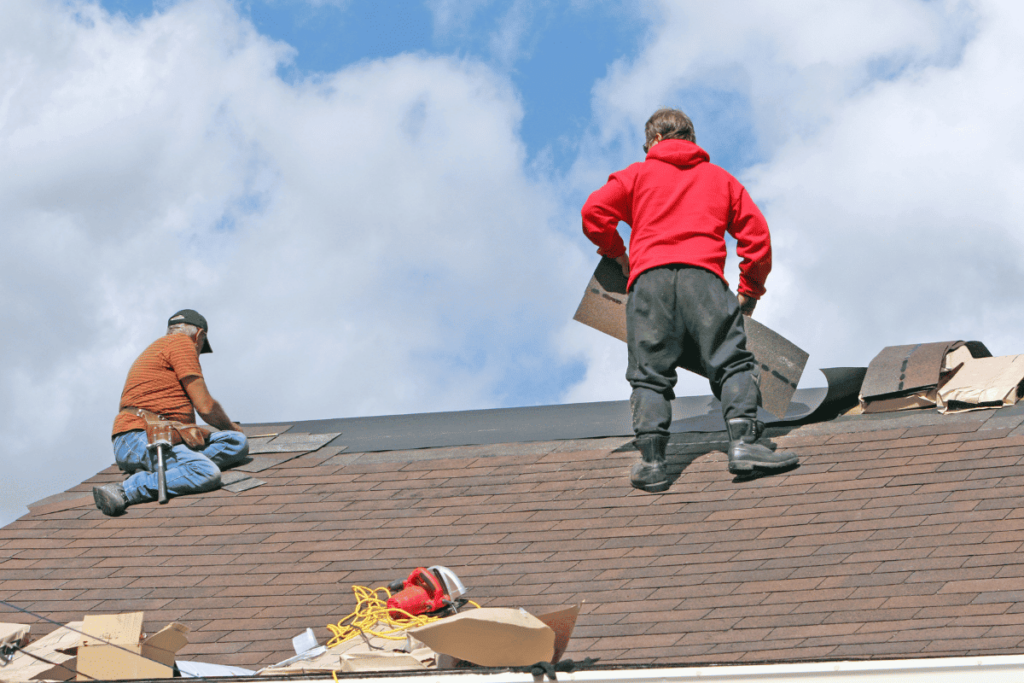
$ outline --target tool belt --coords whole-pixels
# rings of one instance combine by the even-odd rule
[[[119,412],[140,417],[146,422],[147,439],[149,444],[153,444],[157,441],[163,439],[169,440],[173,447],[183,443],[192,450],[202,450],[207,444],[208,435],[206,431],[194,424],[185,424],[177,421],[169,420],[160,415],[144,409],[133,407],[124,407]]]

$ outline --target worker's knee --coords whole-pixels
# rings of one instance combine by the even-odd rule
[[[188,478],[191,482],[195,492],[205,492],[217,489],[221,486],[221,471],[213,462],[206,458],[201,459],[195,459],[184,468],[190,471]]]
[[[218,469],[216,472],[208,475],[198,489],[199,492],[204,492],[214,490],[220,488],[222,483],[220,470]]]
[[[182,444],[173,448],[172,459],[168,469],[169,487],[172,478],[176,489],[180,488],[183,493],[203,492],[217,489],[221,484],[221,472],[217,464],[203,453],[190,450]]]
[[[204,452],[218,467],[222,469],[234,466],[246,458],[249,451],[247,439],[243,433],[235,431],[220,431],[213,434],[209,445]]]
[[[113,438],[112,442],[116,463],[120,469],[128,474],[141,470],[149,470],[149,459],[146,434],[144,430],[136,430],[120,434]]]

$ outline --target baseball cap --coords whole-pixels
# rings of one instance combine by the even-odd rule
[[[208,337],[209,330],[207,321],[204,316],[191,309],[183,309],[171,316],[168,321],[168,326],[179,324],[189,324],[193,325],[207,333],[201,353],[212,353],[212,349]]]

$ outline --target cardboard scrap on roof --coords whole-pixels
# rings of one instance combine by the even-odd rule
[[[0,682],[5,683],[23,683],[28,681],[67,680],[74,677],[76,671],[74,659],[80,636],[79,632],[83,622],[71,622],[36,641],[28,644],[15,653],[11,661],[4,667],[0,669]]]
[[[173,677],[175,653],[187,644],[188,627],[174,622],[149,637],[143,637],[143,611],[112,615],[87,615],[83,621],[81,640],[78,649],[78,681],[168,678]]]
[[[968,358],[955,366],[953,376],[938,389],[936,403],[942,413],[1012,405],[1021,398],[1024,387],[1024,355],[1015,355],[985,358]]]
[[[89,615],[81,622],[71,622],[37,641],[24,646],[0,672],[0,683],[26,683],[30,681],[108,680],[171,678],[174,674],[174,654],[187,643],[188,627],[174,622],[150,637],[143,637],[143,612],[114,615]]]
[[[460,660],[487,667],[526,666],[543,661],[550,661],[555,653],[555,635],[553,630],[538,618],[521,609],[495,608],[482,608],[465,612],[413,629],[410,633],[434,650]]]
[[[1019,399],[1024,388],[1024,356],[1009,356],[993,357],[985,345],[977,341],[947,341],[886,347],[874,358],[869,366],[861,389],[860,402],[864,413],[873,413],[935,407],[946,412],[1012,405]]]
[[[471,609],[409,630],[395,639],[367,634],[335,645],[322,654],[308,659],[295,659],[260,670],[258,675],[273,676],[304,674],[324,674],[332,671],[357,672],[444,669],[467,665],[480,666],[528,666],[541,661],[558,662],[568,645],[581,605],[577,604],[535,617],[522,609],[490,608]]]

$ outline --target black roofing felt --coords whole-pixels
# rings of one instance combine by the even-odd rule
[[[318,434],[332,432],[342,433],[328,445],[347,447],[350,452],[370,452],[475,445],[631,436],[633,432],[628,400],[563,405],[371,417],[330,419],[296,422],[288,432]],[[824,370],[828,388],[797,389],[784,422],[798,422],[810,419],[817,413],[855,400],[865,373],[865,368],[833,368]],[[719,400],[711,396],[677,398],[673,403],[672,433],[725,431]],[[780,422],[775,417],[763,411],[760,418],[767,423]]]

